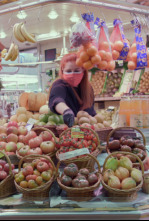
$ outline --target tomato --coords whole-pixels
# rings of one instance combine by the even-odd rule
[[[96,144],[97,145],[98,144],[98,140],[97,137],[94,137],[93,140]]]
[[[28,182],[26,181],[21,181],[20,184],[21,187],[25,189],[28,188]]]
[[[83,142],[84,147],[88,147],[88,143],[85,139]]]
[[[90,139],[88,142],[88,146],[89,146],[93,143],[92,142]]]
[[[40,176],[39,175],[36,179],[36,183],[40,186],[41,186],[43,182],[43,178]]]
[[[29,180],[28,183],[28,188],[30,189],[34,189],[38,187],[37,183],[33,180]]]
[[[40,146],[43,153],[46,154],[52,153],[55,149],[55,144],[51,141],[46,141],[42,143],[41,146]]]
[[[92,143],[92,149],[95,150],[96,150],[96,146],[97,147],[95,143]]]
[[[51,173],[48,171],[44,171],[43,173],[42,171],[41,177],[42,177],[44,181],[49,181],[51,178]]]
[[[25,177],[22,172],[19,172],[19,173],[15,175],[15,179],[16,183],[20,183],[20,182],[24,181]]]
[[[41,175],[39,171],[38,170],[34,170],[33,174],[37,176],[40,176]]]
[[[29,175],[33,175],[33,167],[31,166],[26,166],[22,171],[22,172],[25,177]]]
[[[36,181],[37,176],[35,175],[28,175],[26,178],[27,181],[31,180],[35,180]]]
[[[37,165],[37,170],[41,173],[45,171],[49,170],[49,165],[45,162],[39,162]]]

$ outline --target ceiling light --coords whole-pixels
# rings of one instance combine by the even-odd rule
[[[55,31],[51,31],[50,33],[43,34],[36,36],[37,41],[41,41],[53,39],[60,38],[61,36],[61,34],[60,33]]]
[[[3,39],[6,37],[6,33],[4,32],[0,32],[0,38]]]
[[[77,15],[73,15],[70,19],[71,22],[76,23],[80,21],[80,19]]]
[[[18,12],[17,17],[20,19],[25,19],[27,16],[26,12],[22,10]]]
[[[59,16],[56,11],[51,11],[48,15],[49,18],[52,19],[57,19],[58,15]]]

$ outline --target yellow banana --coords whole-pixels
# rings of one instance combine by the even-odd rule
[[[7,61],[11,59],[13,55],[15,49],[14,48],[15,44],[14,46],[14,43],[11,43],[9,50],[7,54],[4,59]]]
[[[16,23],[13,28],[13,32],[15,37],[18,41],[22,43],[26,41],[26,40],[22,34],[21,29],[21,27],[23,23]]]
[[[19,52],[18,46],[16,44],[14,47],[14,54],[11,59],[11,61],[15,61],[17,59]]]
[[[3,59],[6,55],[8,51],[6,50],[8,49],[3,49],[1,52],[1,56]]]
[[[21,29],[22,34],[27,41],[32,43],[36,43],[36,41],[34,37],[33,38],[32,34],[29,34],[26,29],[24,24],[22,22]]]

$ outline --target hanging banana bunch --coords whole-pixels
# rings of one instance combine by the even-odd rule
[[[6,59],[4,60],[6,61],[10,61],[8,60],[15,61],[16,60],[19,54],[19,50],[18,45],[16,45],[13,43],[12,42],[8,51],[8,52],[7,54],[7,49],[5,49],[1,52],[2,58]]]
[[[33,34],[29,34],[28,31],[27,31],[24,23],[16,23],[13,28],[13,33],[15,37],[18,41],[22,43],[27,41],[32,43],[36,43],[36,40]]]

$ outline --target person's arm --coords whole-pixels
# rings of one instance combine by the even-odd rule
[[[64,112],[70,108],[64,103],[62,102],[58,104],[57,104],[55,108],[57,112],[58,113],[62,115],[63,115]]]

